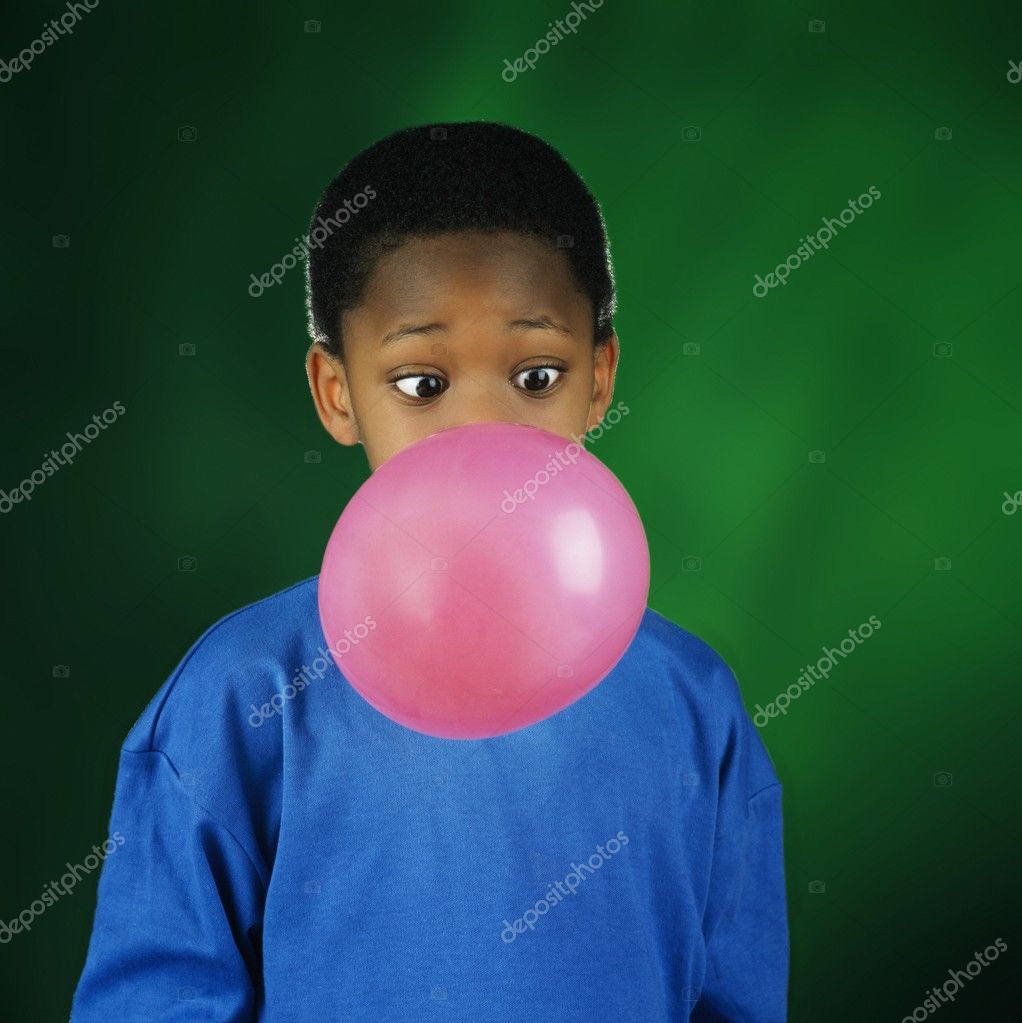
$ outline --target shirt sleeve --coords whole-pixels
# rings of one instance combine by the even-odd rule
[[[253,1023],[260,1002],[261,920],[266,877],[234,835],[195,799],[187,775],[182,775],[162,750],[131,750],[122,748],[109,831],[121,844],[105,858],[98,883],[96,912],[85,964],[74,996],[70,1023],[104,1023],[156,1019],[169,1023]]]
[[[704,982],[691,1017],[693,1023],[784,1023],[787,1017],[789,946],[783,854],[782,789],[770,765],[769,757],[747,714],[742,709],[736,731],[737,735],[722,764],[718,819],[703,926],[706,960]]]

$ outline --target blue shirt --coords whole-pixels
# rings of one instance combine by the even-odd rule
[[[93,929],[70,1023],[255,1023],[454,1021],[736,1021],[772,1023],[785,1020],[788,960],[780,784],[727,665],[704,643],[648,608],[630,648],[598,687],[553,717],[503,737],[471,741],[431,738],[398,725],[375,710],[347,684],[325,649],[313,578],[225,617],[198,640],[131,729],[121,749],[110,827],[124,838],[102,863]]]

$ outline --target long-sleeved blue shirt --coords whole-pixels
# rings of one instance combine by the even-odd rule
[[[372,708],[344,679],[325,649],[313,578],[223,618],[198,640],[131,729],[121,749],[110,827],[125,839],[103,862],[87,959],[74,998],[71,1023],[306,1023],[442,1021],[734,1021],[776,1023],[785,1019],[788,959],[780,784],[728,667],[710,647],[650,609],[617,667],[593,690],[553,717],[506,736],[470,741],[432,738],[396,724]]]

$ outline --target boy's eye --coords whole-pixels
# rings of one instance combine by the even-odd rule
[[[398,378],[392,382],[404,394],[411,398],[427,400],[436,398],[448,388],[449,384],[441,377],[430,374],[416,374]],[[534,393],[549,390],[564,371],[552,366],[535,366],[522,371],[515,375],[513,379],[515,387]]]
[[[394,380],[395,385],[404,393],[410,397],[417,398],[435,398],[445,390],[447,385],[441,378],[431,375],[413,375]]]
[[[522,380],[521,384],[515,384],[526,390],[534,392],[549,389],[558,378],[563,371],[551,366],[536,366],[523,371],[515,376],[515,381]]]

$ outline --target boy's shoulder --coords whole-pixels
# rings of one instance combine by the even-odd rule
[[[188,801],[195,811],[208,815],[230,834],[262,872],[268,871],[279,829],[282,801],[283,738],[278,716],[264,727],[253,727],[251,704],[262,704],[281,688],[320,636],[315,577],[248,605],[216,621],[195,642],[149,702],[121,745],[121,763],[132,765],[123,780],[164,776],[170,787],[153,788],[153,792]],[[144,775],[133,771],[145,764]],[[171,812],[165,807],[151,812]],[[139,682],[149,688],[152,680]]]
[[[745,706],[735,673],[721,655],[703,640],[647,607],[638,635],[641,639],[640,665],[665,683],[658,691],[658,711],[662,722],[687,720],[692,728],[691,736],[703,748],[714,751],[714,759],[722,764],[735,764],[742,778],[741,791],[749,795],[779,783],[773,762]]]
[[[647,606],[636,638],[643,644],[639,654],[661,666],[667,678],[672,682],[675,693],[688,699],[706,702],[720,710],[733,710],[742,707],[741,695],[734,672],[722,656],[708,643]]]
[[[167,733],[192,727],[205,729],[207,735],[218,726],[232,730],[223,715],[239,715],[244,722],[250,703],[261,704],[280,688],[280,679],[298,670],[309,657],[309,649],[322,642],[317,603],[316,575],[243,607],[217,620],[198,637],[153,697],[125,739],[124,748],[138,750],[162,749],[172,737]]]

